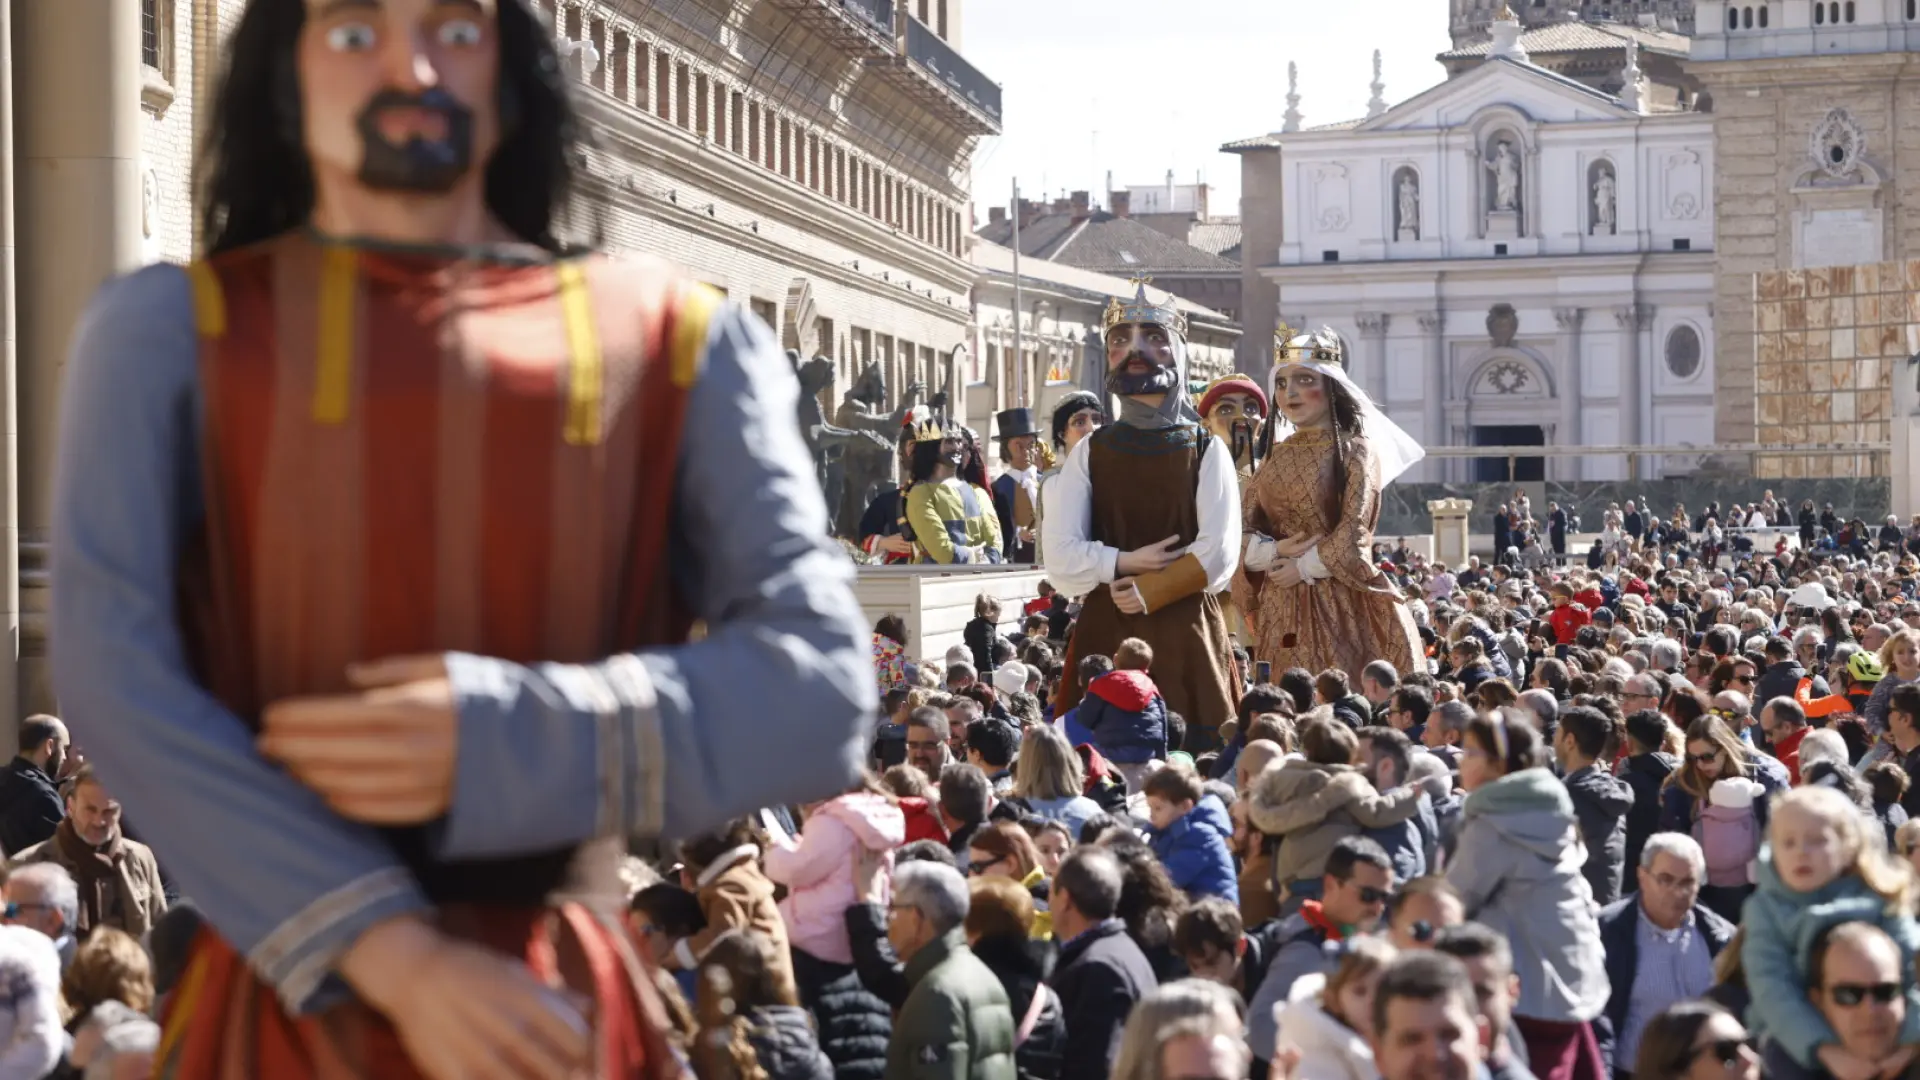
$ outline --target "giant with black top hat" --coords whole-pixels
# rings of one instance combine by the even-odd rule
[[[1039,434],[1034,421],[1032,410],[1025,407],[1006,409],[996,414],[995,423],[997,437],[1003,440],[1025,436],[1035,436]]]

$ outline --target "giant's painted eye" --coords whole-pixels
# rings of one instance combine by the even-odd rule
[[[337,52],[364,52],[374,47],[377,39],[374,29],[368,24],[361,22],[346,22],[336,25],[327,31],[326,42],[329,48]]]
[[[453,19],[441,25],[438,32],[439,41],[443,44],[456,47],[471,47],[479,45],[484,35],[481,26],[471,19]]]

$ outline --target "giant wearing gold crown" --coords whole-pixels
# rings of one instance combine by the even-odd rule
[[[1378,409],[1348,378],[1343,345],[1330,329],[1293,337],[1284,326],[1274,345],[1273,403],[1291,431],[1273,446],[1246,493],[1244,558],[1234,584],[1234,599],[1247,614],[1254,633],[1253,656],[1279,669],[1299,667],[1315,672],[1338,666],[1357,681],[1363,668],[1375,659],[1389,660],[1404,674],[1416,670],[1420,641],[1413,619],[1393,584],[1369,559],[1381,489],[1423,456],[1422,448]]]
[[[1188,748],[1206,749],[1218,744],[1218,728],[1234,711],[1230,636],[1218,594],[1229,585],[1240,552],[1240,503],[1232,453],[1199,422],[1186,391],[1186,320],[1172,297],[1155,302],[1141,279],[1131,300],[1112,299],[1104,317],[1109,392],[1121,399],[1118,421],[1095,432],[1071,449],[1061,470],[1044,488],[1043,560],[1050,582],[1063,593],[1086,597],[1067,653],[1070,673],[1081,656],[1113,653],[1124,638],[1139,637],[1154,648],[1153,678],[1170,708],[1188,720]],[[1081,698],[1076,679],[1068,678],[1055,702],[1055,715],[1065,715]]]

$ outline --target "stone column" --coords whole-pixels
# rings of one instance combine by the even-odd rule
[[[1423,444],[1430,447],[1446,445],[1444,404],[1446,395],[1446,351],[1444,314],[1438,310],[1418,313],[1417,319],[1430,350],[1423,388]],[[1447,480],[1444,459],[1431,459],[1432,465],[1429,481]]]
[[[1578,446],[1584,441],[1580,428],[1581,374],[1581,330],[1585,310],[1577,307],[1555,308],[1554,313],[1559,330],[1557,347],[1562,358],[1558,378],[1560,436],[1556,443],[1562,446]],[[1581,458],[1569,456],[1557,459],[1557,478],[1564,483],[1581,479]]]
[[[1642,387],[1643,383],[1642,368],[1644,361],[1641,345],[1643,333],[1651,324],[1655,308],[1651,305],[1634,303],[1621,307],[1615,312],[1622,336],[1622,356],[1619,385],[1619,443],[1630,446],[1644,444]],[[1627,457],[1627,480],[1639,479],[1637,457],[1630,453]]]
[[[1469,556],[1469,518],[1474,505],[1471,500],[1447,498],[1428,502],[1427,506],[1433,518],[1433,562],[1452,568],[1465,566]]]
[[[14,738],[23,711],[18,668],[21,627],[18,564],[18,444],[16,371],[15,242],[14,99],[11,80],[12,63],[10,3],[0,2],[0,738]]]
[[[1375,404],[1385,410],[1386,394],[1386,352],[1385,339],[1390,319],[1386,312],[1360,312],[1355,315],[1356,324],[1363,341],[1367,343],[1364,349],[1365,379],[1360,384]]]
[[[16,101],[30,104],[14,110],[17,226],[18,381],[20,433],[19,502],[22,549],[23,608],[32,614],[44,610],[44,547],[48,528],[59,383],[72,333],[92,295],[107,278],[141,264],[140,101],[140,5],[126,0],[62,0],[13,3],[12,83]],[[53,706],[45,672],[43,618],[28,617],[23,622],[22,705],[30,709]]]

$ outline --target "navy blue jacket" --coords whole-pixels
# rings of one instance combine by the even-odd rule
[[[1625,1020],[1637,967],[1637,933],[1639,896],[1632,893],[1601,909],[1598,923],[1606,960],[1605,966],[1612,992],[1604,1012],[1593,1023],[1595,1035],[1609,1070],[1619,1066],[1613,1062],[1616,1040]],[[1710,956],[1717,956],[1733,937],[1736,927],[1718,914],[1697,903],[1692,909],[1695,922],[1705,940]]]
[[[1165,757],[1167,750],[1166,704],[1150,676],[1142,671],[1116,670],[1093,679],[1078,709],[1077,721],[1093,736],[1093,744],[1106,759],[1119,764],[1140,764]]]
[[[24,757],[15,756],[0,775],[0,849],[8,857],[51,838],[65,815],[64,803],[54,781],[46,772]]]

